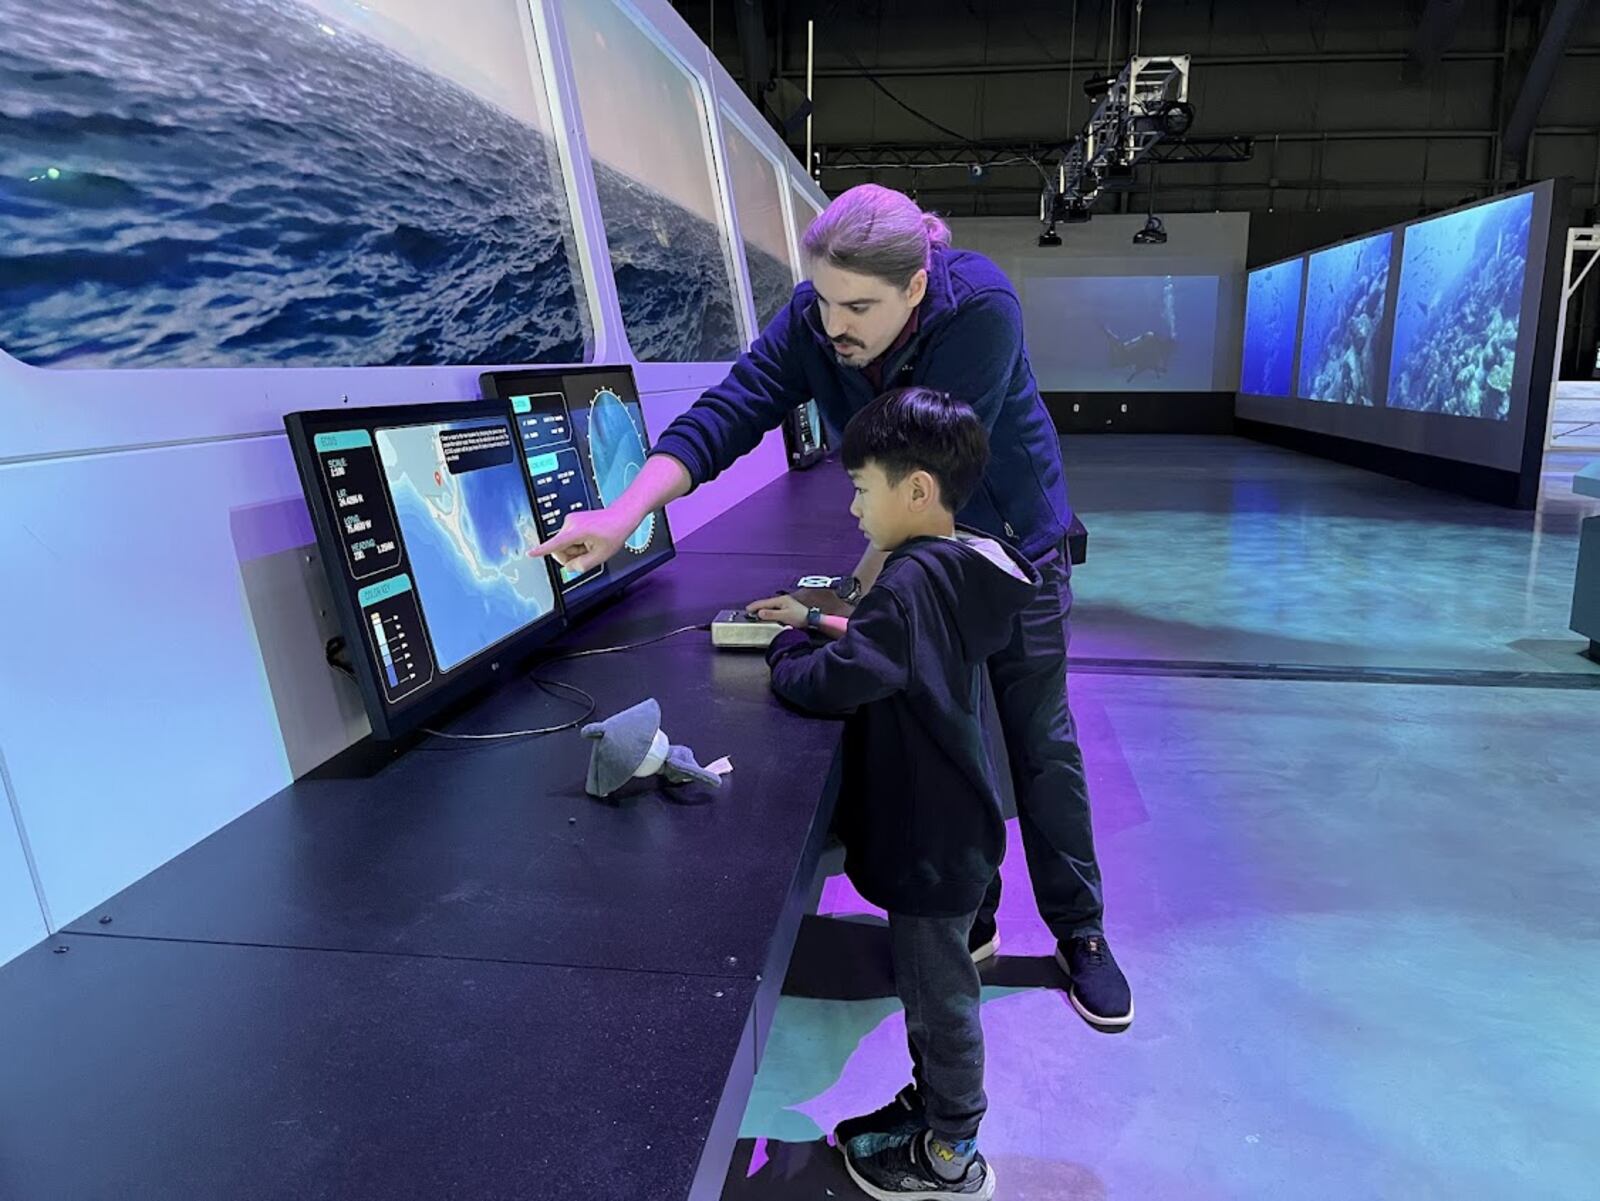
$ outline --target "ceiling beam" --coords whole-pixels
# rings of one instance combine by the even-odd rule
[[[743,83],[748,96],[763,115],[767,115],[766,93],[772,81],[772,62],[765,20],[765,8],[763,0],[733,0],[743,73]]]
[[[873,74],[881,78],[948,77],[1025,74],[1064,74],[1070,71],[1080,76],[1099,74],[1104,72],[1104,59],[1072,62],[1063,59],[979,63],[970,61],[922,64],[868,65]],[[1196,69],[1212,67],[1267,67],[1333,64],[1406,64],[1410,51],[1381,51],[1285,52],[1281,53],[1191,56],[1191,65]],[[1442,51],[1437,60],[1443,62],[1487,62],[1500,60],[1503,56],[1500,50]],[[856,65],[817,64],[815,78],[855,78],[862,74]],[[1600,56],[1600,46],[1566,47],[1565,57],[1588,58]],[[804,80],[804,67],[786,67],[779,72],[780,78]]]
[[[1525,175],[1528,152],[1538,119],[1571,34],[1588,5],[1590,0],[1557,0],[1543,30],[1505,127],[1501,158],[1503,167],[1512,177],[1520,179]]]
[[[1414,83],[1426,78],[1442,59],[1454,40],[1467,0],[1428,0],[1420,17],[1414,40],[1402,72],[1403,77],[1407,82]]]

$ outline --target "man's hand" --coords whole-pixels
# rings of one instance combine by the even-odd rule
[[[870,542],[854,573],[863,592],[870,590],[875,584],[887,560],[888,553],[874,548]]]
[[[780,595],[751,602],[747,607],[747,612],[764,621],[775,622],[797,629],[805,629],[808,608],[792,596]]]
[[[558,533],[548,541],[532,548],[528,555],[553,557],[563,568],[576,574],[583,574],[605,563],[618,553],[639,523],[626,514],[613,510],[603,509],[576,512],[569,515]]]
[[[655,454],[648,457],[638,476],[606,509],[576,512],[568,516],[560,532],[548,541],[532,549],[529,555],[553,557],[564,568],[576,575],[583,574],[605,563],[618,553],[628,538],[648,514],[659,510],[690,491],[691,481],[687,469],[671,456]]]

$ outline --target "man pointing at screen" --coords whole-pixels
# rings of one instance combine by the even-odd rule
[[[965,526],[1012,542],[1035,564],[1045,582],[1036,601],[1017,618],[1010,645],[990,660],[989,669],[1014,781],[1021,831],[1039,910],[1052,932],[1073,1005],[1090,1024],[1107,1031],[1125,1028],[1134,1018],[1130,989],[1104,938],[1102,888],[1082,759],[1067,699],[1067,623],[1071,601],[1066,533],[1071,520],[1057,435],[1040,397],[1026,354],[1019,300],[1005,274],[983,255],[950,248],[949,229],[900,192],[865,184],[841,195],[809,226],[802,243],[808,278],[719,384],[667,428],[634,483],[604,510],[575,513],[541,550],[571,570],[586,571],[612,558],[644,517],[714,478],[751,450],[795,408],[813,399],[835,431],[887,388],[914,385],[942,390],[972,406],[987,427],[994,454],[983,484],[958,519]],[[996,952],[1000,880],[996,876],[968,939],[975,961]],[[855,574],[857,592],[870,588],[884,560],[869,548]]]

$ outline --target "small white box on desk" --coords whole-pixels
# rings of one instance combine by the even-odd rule
[[[780,623],[763,621],[742,610],[726,610],[719,613],[712,623],[712,641],[714,647],[729,649],[764,650],[786,627]]]

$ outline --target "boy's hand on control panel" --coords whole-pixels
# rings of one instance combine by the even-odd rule
[[[747,612],[763,621],[775,622],[797,629],[806,628],[807,607],[794,597],[786,595],[780,595],[751,602],[747,607]]]

